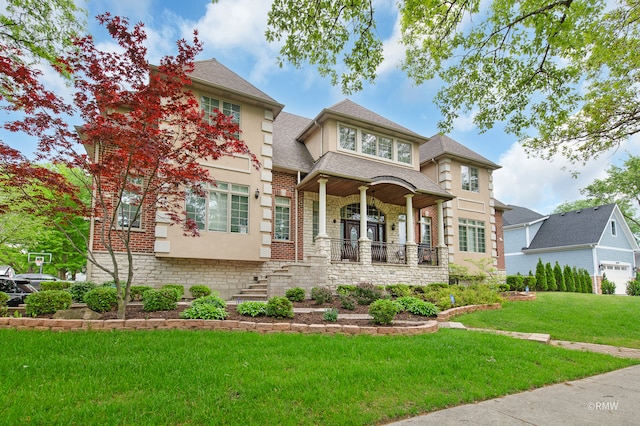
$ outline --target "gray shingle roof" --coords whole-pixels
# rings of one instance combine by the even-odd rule
[[[420,164],[448,154],[452,156],[467,160],[487,166],[492,169],[497,169],[502,167],[496,164],[449,137],[442,134],[438,134],[432,137],[431,137],[429,142],[420,146]]]
[[[545,217],[545,216],[529,209],[524,207],[512,205],[507,206],[511,209],[504,212],[503,217],[503,222],[504,226],[530,223]]]
[[[557,247],[596,244],[599,242],[603,232],[608,224],[616,204],[608,204],[601,206],[550,215],[544,222],[529,246],[529,250]]]
[[[384,177],[394,177],[399,178],[410,184],[417,191],[440,195],[447,198],[453,198],[452,195],[438,185],[421,172],[412,169],[396,166],[359,157],[335,152],[327,152],[324,156],[319,159],[309,174],[326,173],[332,175],[366,180],[367,181],[372,181],[377,178]]]
[[[282,109],[282,105],[231,70],[212,58],[212,59],[194,62],[194,70],[189,76],[198,79],[209,84],[223,88],[255,98],[271,104],[278,104]]]
[[[279,167],[290,170],[301,171],[306,173],[313,167],[314,161],[311,155],[304,144],[296,140],[297,135],[313,120],[297,115],[281,112],[274,121],[273,126],[273,161],[274,167]]]

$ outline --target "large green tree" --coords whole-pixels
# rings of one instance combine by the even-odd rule
[[[583,161],[619,144],[640,130],[640,105],[637,88],[640,78],[640,35],[639,31],[640,9],[637,1],[573,0],[494,0],[487,5],[479,0],[401,0],[397,2],[401,33],[400,42],[407,48],[402,68],[418,84],[438,77],[444,83],[435,100],[444,117],[440,125],[442,131],[450,131],[455,117],[473,111],[474,122],[483,132],[498,122],[506,122],[506,130],[518,136],[530,151],[545,156],[561,153],[572,160]],[[269,15],[266,40],[282,43],[280,61],[300,66],[304,63],[316,65],[322,75],[328,76],[347,93],[363,89],[363,81],[373,82],[384,57],[383,43],[377,24],[380,17],[373,0],[275,0]]]
[[[607,170],[607,178],[594,180],[590,185],[580,190],[587,199],[564,203],[555,208],[554,213],[558,213],[613,203],[617,204],[637,241],[640,242],[640,213],[638,209],[640,205],[640,156],[630,155],[622,166],[611,165]]]

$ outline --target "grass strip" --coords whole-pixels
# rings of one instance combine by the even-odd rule
[[[552,383],[580,378],[633,365],[634,361],[554,347],[486,333],[475,333],[462,330],[441,330],[437,333],[419,336],[363,336],[237,333],[169,330],[165,331],[55,333],[43,331],[0,330],[0,359],[4,375],[0,383],[0,418],[8,424],[171,424],[192,425],[203,424],[258,425],[375,424],[461,404],[532,389]]]

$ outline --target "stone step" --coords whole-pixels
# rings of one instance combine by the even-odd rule
[[[239,294],[234,294],[232,297],[233,301],[267,301],[267,297],[266,293],[262,294],[255,294],[241,293],[237,293]]]

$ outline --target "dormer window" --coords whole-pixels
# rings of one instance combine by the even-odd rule
[[[349,126],[339,124],[338,128],[339,140],[338,149],[351,152],[358,153],[376,158],[408,165],[412,165],[412,156],[413,146],[411,143],[398,140],[388,136],[376,134],[364,130]]]

